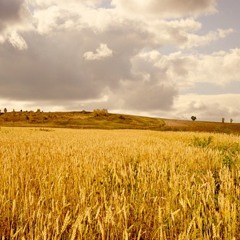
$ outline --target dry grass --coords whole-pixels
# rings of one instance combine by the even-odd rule
[[[0,128],[0,239],[103,239],[235,239],[239,239],[240,233],[239,217],[240,213],[240,192],[239,149],[240,137],[222,134],[211,134],[211,139],[207,133],[182,133],[160,132],[133,130],[72,130],[60,129]]]
[[[106,109],[101,110],[97,109],[92,112],[88,112],[84,111],[78,112],[16,112],[0,113],[0,126],[11,127],[43,127],[48,128],[52,127],[63,128],[98,129],[160,129],[165,125],[164,121],[160,119],[147,117],[126,115],[116,114],[112,114],[108,113]]]

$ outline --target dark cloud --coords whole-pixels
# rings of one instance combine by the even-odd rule
[[[135,31],[130,27],[124,29],[120,27],[101,33],[97,33],[88,29],[77,31],[54,32],[47,35],[39,35],[35,33],[26,33],[22,35],[28,44],[28,49],[23,51],[14,48],[9,44],[6,43],[0,47],[1,54],[0,63],[0,96],[3,98],[9,98],[17,101],[50,102],[56,105],[60,102],[67,104],[71,101],[81,101],[97,99],[102,97],[109,92],[117,98],[122,100],[123,105],[114,100],[111,96],[108,102],[103,103],[105,107],[110,107],[115,108],[123,106],[130,109],[136,108],[138,109],[169,108],[172,103],[173,97],[176,93],[172,87],[157,86],[156,80],[157,74],[151,76],[153,82],[147,84],[142,84],[142,76],[137,77],[133,72],[132,56],[136,55],[147,43],[149,36],[144,33]],[[112,56],[96,61],[88,61],[84,59],[84,53],[91,51],[95,51],[101,43],[106,44],[112,51]],[[122,84],[123,80],[128,80],[131,86],[127,89]],[[146,99],[142,101],[143,94]]]
[[[119,82],[121,78],[129,78],[131,68],[129,60],[133,50],[121,50],[121,46],[116,50],[117,41],[114,41],[117,35],[111,37],[111,42],[103,36],[96,36],[91,30],[87,30],[80,32],[56,33],[49,36],[40,36],[36,34],[25,34],[24,37],[28,43],[28,51],[20,51],[7,44],[1,46],[0,73],[0,80],[1,84],[0,93],[2,97],[11,97],[17,100],[66,99],[64,100],[83,99],[88,99],[100,97],[104,88],[109,87],[112,89],[117,88]],[[102,41],[107,44],[114,52],[111,58],[98,61],[85,61],[82,55],[87,51],[96,49]],[[128,45],[135,45],[134,41],[129,41]]]
[[[24,0],[0,0],[0,30],[4,28],[7,24],[10,24],[20,20],[20,10]]]
[[[210,12],[214,11],[217,1],[218,0],[200,0],[202,1],[194,0],[160,0],[162,1],[156,0],[142,1],[138,2],[138,0],[133,1],[125,0],[113,0],[113,5],[119,7],[128,13],[137,14],[142,14],[150,16],[156,16],[164,18],[170,18],[187,16],[192,15],[196,15],[205,14],[206,12]]]
[[[170,86],[145,84],[139,84],[138,82],[138,86],[136,83],[136,86],[131,89],[127,89],[124,96],[125,96],[124,107],[124,109],[126,109],[144,111],[149,111],[161,109],[162,110],[168,110],[172,107],[174,99],[178,92],[175,88],[174,86]]]

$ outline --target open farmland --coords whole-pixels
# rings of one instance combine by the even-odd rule
[[[106,113],[102,114],[102,110],[97,109],[101,114],[96,114],[95,110],[91,112],[82,111],[78,112],[39,112],[27,111],[0,113],[0,126],[11,127],[30,127],[53,128],[63,128],[86,129],[138,129],[164,131],[183,131],[204,132],[225,133],[232,134],[230,133],[240,134],[240,123],[230,123],[199,121],[168,119],[140,116],[111,113]]]
[[[0,127],[0,233],[1,239],[133,239],[239,239],[240,233],[240,171],[239,167],[240,137],[236,135],[184,132],[158,132],[146,130],[108,130],[25,128],[14,128]]]

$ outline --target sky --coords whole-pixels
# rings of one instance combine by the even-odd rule
[[[31,110],[41,109],[45,111],[71,111],[92,110],[98,108],[106,108],[110,112],[178,119],[190,119],[193,114],[198,120],[211,121],[220,121],[224,117],[226,121],[240,122],[240,1],[234,0],[83,0],[0,0],[0,109]]]

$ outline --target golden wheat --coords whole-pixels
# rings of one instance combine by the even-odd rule
[[[239,163],[240,139],[237,135],[173,132],[161,132],[133,130],[83,130],[16,128],[0,128],[0,239],[7,239],[106,239],[239,239],[240,233],[240,176]]]

